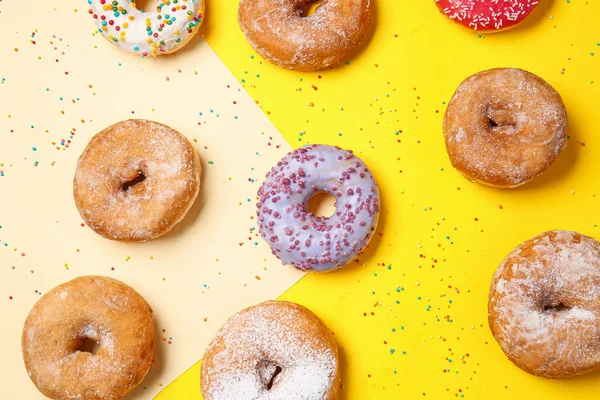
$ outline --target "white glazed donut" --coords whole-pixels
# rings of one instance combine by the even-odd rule
[[[359,255],[371,239],[378,220],[380,204],[379,190],[372,174],[363,162],[350,151],[327,145],[310,145],[296,150],[288,154],[267,174],[266,179],[258,192],[257,214],[260,233],[270,246],[273,253],[285,264],[290,264],[300,270],[307,271],[326,272],[347,264]],[[331,193],[336,199],[336,211],[330,218],[317,217],[305,209],[309,199],[319,192]]]
[[[93,15],[99,32],[103,34],[108,40],[127,52],[140,55],[144,57],[172,53],[185,46],[197,32],[204,19],[204,0],[162,0],[154,11],[145,12],[136,8],[135,0],[87,0],[90,6],[89,13]]]

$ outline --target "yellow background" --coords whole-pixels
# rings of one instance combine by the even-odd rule
[[[307,143],[329,143],[352,149],[374,170],[382,192],[383,207],[377,237],[357,265],[326,275],[310,274],[281,297],[302,304],[319,314],[334,332],[342,350],[344,399],[441,399],[459,397],[478,399],[578,398],[591,399],[600,396],[600,374],[554,381],[533,377],[514,367],[504,356],[487,328],[487,296],[492,274],[505,255],[517,244],[543,231],[553,229],[573,229],[600,239],[598,203],[600,168],[599,148],[600,28],[600,2],[596,0],[545,0],[527,21],[515,29],[497,34],[478,35],[455,24],[438,13],[433,0],[377,0],[373,29],[360,51],[332,70],[313,73],[299,73],[278,69],[259,58],[246,42],[236,23],[237,1],[208,0],[205,38],[285,137],[294,147]],[[485,68],[521,67],[542,76],[562,94],[569,114],[569,143],[566,151],[546,174],[522,188],[508,191],[494,190],[469,183],[452,168],[445,152],[441,123],[445,105],[462,79]],[[158,395],[159,400],[200,399],[198,364]]]

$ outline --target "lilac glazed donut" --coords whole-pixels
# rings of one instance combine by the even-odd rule
[[[326,272],[347,264],[359,255],[369,242],[375,230],[380,210],[380,197],[377,185],[372,174],[365,164],[350,151],[327,145],[309,145],[288,153],[266,176],[265,180],[258,192],[257,214],[260,234],[270,246],[273,253],[285,264],[289,264],[302,271]],[[306,209],[310,197],[323,192],[329,193],[336,198],[336,210],[331,217],[317,217]]]

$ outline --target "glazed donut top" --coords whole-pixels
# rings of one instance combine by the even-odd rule
[[[58,400],[76,399],[95,400],[114,400],[119,399],[141,382],[152,364],[155,336],[152,310],[143,297],[126,284],[110,278],[98,276],[86,276],[71,280],[54,288],[43,295],[28,314],[22,333],[22,347],[25,366],[36,387],[47,397]],[[78,350],[84,338],[94,340],[100,346],[95,354]]]
[[[356,257],[368,243],[376,226],[379,214],[380,200],[378,187],[371,172],[363,162],[350,151],[327,145],[310,145],[288,153],[267,175],[265,181],[258,192],[257,214],[259,222],[259,230],[262,236],[270,245],[274,254],[284,262],[302,270],[327,271],[346,264]],[[331,193],[336,199],[336,212],[329,218],[315,216],[305,209],[310,198],[320,192]]]
[[[508,68],[499,68],[480,72],[466,79],[457,89],[449,104],[444,116],[443,124],[447,150],[453,166],[472,180],[495,187],[514,187],[523,184],[544,172],[556,159],[565,148],[567,140],[567,113],[559,93],[549,84],[538,76],[524,70]]]
[[[467,27],[477,31],[488,32],[501,30],[510,28],[520,23],[532,13],[541,0],[435,0],[437,6],[441,12],[456,22]]]
[[[232,317],[221,327],[208,348],[202,362],[202,394],[206,400],[332,400],[337,399],[340,383],[340,379],[337,344],[326,326],[309,310],[297,304],[283,301],[268,301],[241,311]]]
[[[367,31],[371,20],[373,7],[370,0],[324,0],[315,10],[313,15],[307,15],[309,6],[315,3],[315,0],[240,0],[238,11],[238,22],[251,46],[266,59],[281,67],[302,71],[313,71],[325,68],[336,63],[351,51],[356,48]]]
[[[584,373],[600,366],[600,261],[600,242],[576,232],[564,231],[550,231],[537,236],[525,242],[513,250],[502,263],[495,274],[491,288],[489,306],[489,319],[492,332],[509,358],[526,371],[538,375],[554,378]]]
[[[125,51],[145,57],[171,53],[185,45],[191,37],[195,34],[202,22],[204,10],[204,0],[161,0],[155,11],[145,12],[136,8],[135,0],[87,0],[90,7],[89,12],[93,16],[99,31],[109,40]]]

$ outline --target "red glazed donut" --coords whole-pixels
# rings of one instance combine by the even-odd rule
[[[481,32],[495,32],[508,29],[517,25],[530,15],[542,0],[435,0],[437,6],[441,13],[447,16],[454,21],[468,28]]]

